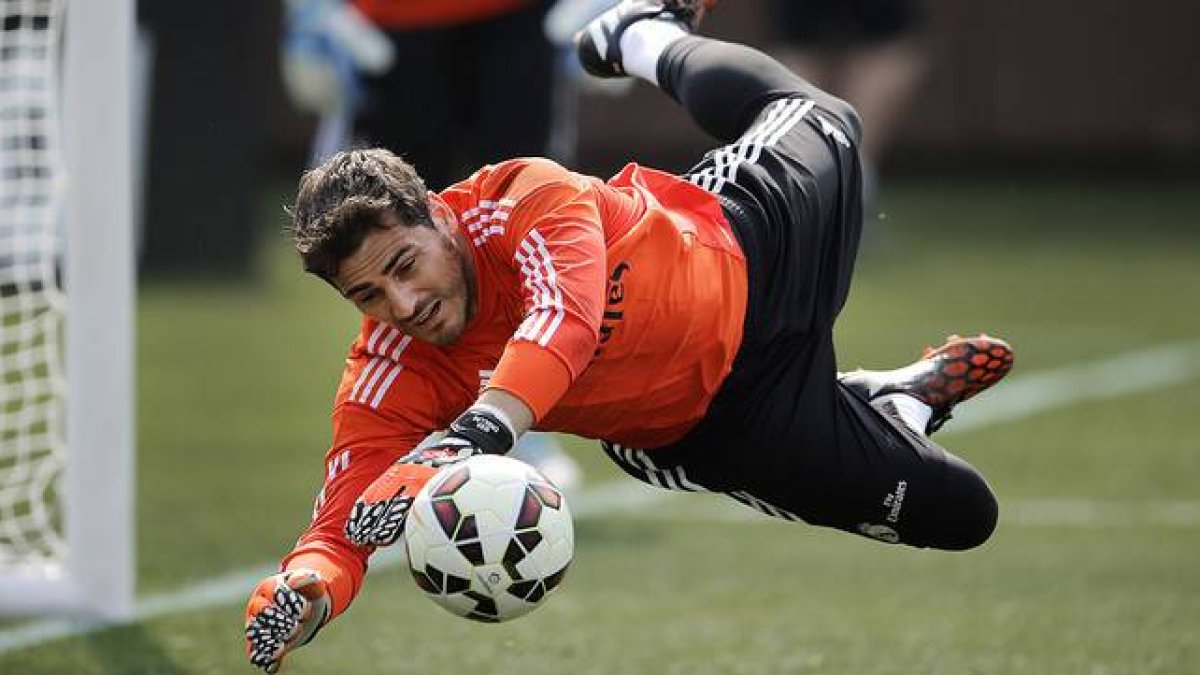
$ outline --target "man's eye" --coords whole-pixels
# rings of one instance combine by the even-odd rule
[[[360,304],[364,304],[368,303],[373,300],[377,296],[377,292],[373,290],[368,291],[361,292],[357,297],[357,299]]]
[[[414,264],[414,258],[408,258],[398,263],[395,269],[396,273],[407,272],[412,268]]]

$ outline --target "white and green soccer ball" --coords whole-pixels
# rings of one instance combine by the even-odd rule
[[[484,622],[500,622],[524,615],[541,604],[560,584],[574,555],[573,522],[563,493],[531,466],[512,458],[482,455],[442,468],[417,495],[406,520],[404,535],[410,569],[418,586],[436,603],[456,615]]]

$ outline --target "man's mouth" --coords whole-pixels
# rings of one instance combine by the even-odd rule
[[[415,328],[424,328],[433,323],[433,319],[438,315],[441,304],[441,300],[434,300],[426,305],[422,311],[410,324]]]

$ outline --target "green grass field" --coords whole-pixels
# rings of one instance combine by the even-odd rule
[[[429,604],[395,564],[376,570],[353,609],[289,661],[291,673],[581,674],[806,673],[833,675],[1200,675],[1200,434],[1193,425],[1200,410],[1200,193],[1190,186],[922,182],[891,185],[866,246],[854,292],[838,332],[843,366],[880,367],[903,363],[947,332],[989,330],[1011,339],[1019,355],[1013,381],[1065,367],[1167,344],[1187,344],[1192,357],[1177,379],[1130,394],[1106,395],[1097,386],[1067,386],[1049,408],[1016,419],[955,433],[952,421],[940,439],[984,470],[1002,499],[1001,525],[993,539],[977,551],[955,554],[890,547],[834,532],[774,522],[710,496],[678,496],[635,508],[590,512],[577,519],[577,558],[560,592],[544,608],[510,625],[486,626],[459,620]],[[281,241],[271,242],[262,283],[252,287],[151,285],[143,289],[139,314],[138,578],[143,598],[168,597],[195,583],[268,564],[285,551],[306,521],[328,439],[328,407],[357,318],[322,283],[300,276]],[[242,597],[197,610],[166,613],[139,623],[0,652],[0,673],[85,675],[251,673],[241,647]],[[593,443],[571,443],[593,486],[621,480]]]

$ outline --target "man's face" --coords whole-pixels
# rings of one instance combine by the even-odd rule
[[[397,221],[369,232],[358,249],[340,263],[334,286],[363,313],[392,326],[416,339],[437,345],[449,345],[458,340],[474,311],[473,264],[467,251],[444,213],[435,211],[435,227],[401,225]]]

